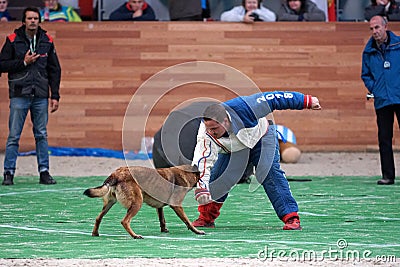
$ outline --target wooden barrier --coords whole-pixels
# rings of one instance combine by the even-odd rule
[[[290,128],[295,132],[299,147],[304,151],[364,151],[377,149],[377,126],[372,101],[365,101],[366,90],[360,78],[362,49],[370,36],[368,23],[287,23],[281,22],[250,25],[239,23],[205,22],[83,22],[79,23],[43,23],[42,27],[53,36],[62,67],[61,100],[59,111],[51,115],[48,127],[50,146],[85,147],[95,147],[121,149],[124,116],[132,97],[148,79],[174,65],[192,61],[216,62],[227,65],[248,76],[262,91],[283,90],[294,90],[318,96],[323,107],[323,111],[275,111],[273,115],[276,122]],[[150,136],[160,127],[169,112],[184,101],[199,97],[208,97],[224,100],[234,97],[236,89],[227,88],[214,84],[200,82],[180,85],[169,91],[161,85],[155,84],[141,91],[135,100],[158,99],[148,118],[142,113],[144,106],[139,105],[132,107],[135,113],[123,140],[129,142],[129,148],[139,149],[143,130]],[[0,150],[4,151],[7,136],[8,108],[7,74],[3,74],[0,80]],[[20,142],[20,151],[34,149],[30,118],[28,119]],[[4,40],[20,23],[0,23],[0,35]],[[198,77],[201,81],[210,77],[219,78],[210,70],[205,70]],[[400,136],[396,122],[395,147],[400,148]],[[389,26],[393,31],[400,30],[400,24],[393,23]],[[235,85],[235,78],[221,77]],[[189,73],[179,73],[184,80]],[[146,125],[140,125],[144,120]]]

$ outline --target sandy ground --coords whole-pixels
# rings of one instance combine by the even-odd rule
[[[380,176],[380,167],[379,154],[375,152],[367,152],[365,153],[302,153],[299,161],[295,164],[282,164],[282,169],[286,171],[287,176]],[[152,166],[152,161],[138,160],[127,161],[120,159],[112,158],[90,157],[65,157],[51,156],[50,161],[51,174],[54,176],[69,176],[73,177],[86,176],[107,176],[116,168],[127,164],[133,166]],[[24,157],[18,157],[16,175],[19,176],[37,176],[36,156],[26,156]],[[400,153],[395,153],[395,162],[398,170],[400,167]],[[0,168],[3,169],[4,154],[0,154]]]
[[[269,261],[265,262],[255,259],[240,258],[230,259],[160,259],[134,258],[129,259],[105,259],[99,260],[77,259],[0,259],[0,267],[7,266],[18,267],[16,266],[47,267],[53,266],[74,267],[83,266],[88,267],[103,266],[148,267],[153,266],[157,267],[166,266],[189,267],[199,266],[210,267],[247,266],[269,266],[276,267],[293,265],[293,262],[277,261]],[[286,171],[287,176],[380,176],[380,168],[379,153],[302,153],[299,163],[293,164],[282,164],[282,168]],[[114,169],[125,164],[132,165],[151,166],[151,162],[142,160],[128,161],[127,163],[123,160],[111,158],[83,157],[58,157],[54,156],[50,157],[51,173],[54,177],[61,176],[68,176],[72,177],[87,176],[106,176],[111,173]],[[395,263],[383,263],[375,260],[356,262],[351,261],[295,262],[296,266],[375,266],[400,266],[400,259]],[[36,156],[18,157],[17,165],[16,176],[37,176]],[[400,153],[395,153],[396,169],[400,170]],[[4,154],[0,154],[0,166],[3,167]]]

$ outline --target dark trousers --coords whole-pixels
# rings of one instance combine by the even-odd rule
[[[378,131],[378,138],[381,164],[382,178],[394,180],[395,178],[395,168],[393,151],[392,142],[393,136],[394,114],[396,114],[397,120],[400,126],[400,104],[395,105],[390,105],[376,110]]]

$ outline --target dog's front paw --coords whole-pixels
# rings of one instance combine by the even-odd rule
[[[142,239],[144,238],[140,235],[136,235],[132,237],[135,239]]]
[[[166,228],[164,228],[160,230],[162,231],[160,232],[165,233],[169,233],[169,230]]]
[[[93,231],[92,236],[98,237],[99,235],[99,233],[95,232],[94,233]]]

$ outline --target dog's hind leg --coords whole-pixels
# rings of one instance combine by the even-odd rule
[[[98,232],[100,224],[103,218],[111,208],[117,201],[116,199],[109,199],[108,201],[104,201],[103,209],[97,217],[95,223],[92,233],[92,236],[99,236],[99,232]]]
[[[175,212],[180,219],[185,223],[188,228],[189,229],[193,232],[200,235],[204,235],[206,233],[203,231],[199,230],[192,225],[192,224],[186,215],[183,209],[183,207],[179,206],[170,206]]]
[[[157,211],[159,219],[160,224],[161,232],[168,233],[169,231],[166,227],[166,223],[164,215],[163,208],[161,207],[162,208],[157,208]]]
[[[121,222],[122,225],[131,236],[135,239],[142,239],[143,237],[139,235],[138,235],[131,229],[130,224],[133,217],[137,214],[141,207],[141,203],[139,204],[134,204],[129,207],[127,211],[127,213]]]

